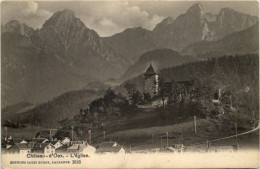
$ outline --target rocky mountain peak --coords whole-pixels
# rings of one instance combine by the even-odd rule
[[[73,24],[75,26],[83,26],[84,24],[79,19],[75,17],[75,13],[72,11],[68,9],[64,9],[66,10],[56,12],[44,23],[43,27],[52,26],[63,26],[69,24],[69,25]]]
[[[16,20],[11,20],[2,27],[2,33],[7,32],[8,32],[24,36],[28,37],[32,36],[34,32],[33,28],[30,27],[25,24],[22,24],[20,23]]]
[[[163,19],[161,23],[167,25],[171,24],[175,21],[174,20],[172,17],[168,17],[164,19]]]
[[[13,28],[14,29],[19,27],[20,25],[20,23],[16,20],[12,20],[5,24],[5,27],[8,27],[12,29]]]
[[[199,15],[204,13],[202,6],[200,3],[196,3],[194,4],[187,10],[186,14],[196,15],[199,14]]]
[[[226,15],[227,14],[236,12],[236,11],[230,8],[222,8],[220,11],[219,15]]]
[[[73,11],[69,9],[64,9],[63,11],[59,11],[55,13],[54,13],[53,17],[70,18],[76,17],[75,16],[75,15],[74,11]]]
[[[160,23],[159,22],[153,30],[155,32],[160,31],[158,30],[163,29],[170,25],[174,23],[174,19],[172,17],[168,17],[164,19],[163,19]]]

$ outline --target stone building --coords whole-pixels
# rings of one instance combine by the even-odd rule
[[[144,91],[145,93],[149,93],[151,96],[152,97],[153,97],[158,94],[159,90],[159,76],[155,71],[152,65],[150,63],[150,65],[146,71],[143,75],[144,75]]]

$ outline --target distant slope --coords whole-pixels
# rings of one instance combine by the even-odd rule
[[[254,53],[258,53],[259,49],[259,25],[257,22],[256,24],[249,28],[245,30],[231,34],[220,40],[216,41],[208,42],[210,41],[204,41],[200,42],[190,45],[186,48],[185,48],[184,52],[192,55],[196,54],[197,55],[208,54],[208,57],[212,57],[216,54],[228,55],[229,54],[241,54]]]
[[[126,71],[122,77],[124,80],[130,79],[138,76],[145,72],[145,71],[151,62],[152,64],[156,70],[157,71],[159,71],[159,69],[180,65],[187,62],[194,61],[197,59],[192,57],[187,56],[183,56],[181,55],[177,52],[170,49],[157,49],[155,50],[146,52],[139,58],[137,62]]]
[[[9,120],[13,122],[17,122],[15,121],[19,119],[17,118],[19,113],[22,113],[34,108],[34,105],[32,103],[22,102],[24,103],[20,103],[13,105],[8,106],[3,108],[1,112],[1,118],[2,124],[5,120]]]
[[[58,121],[67,118],[73,118],[74,115],[79,113],[80,109],[87,108],[89,103],[93,100],[101,96],[105,92],[103,91],[102,91],[80,90],[76,91],[74,91],[68,92],[51,100],[51,101],[41,104],[30,110],[24,113],[21,113],[19,116],[20,121],[24,123],[29,123],[33,125],[38,125],[45,127],[58,127]]]
[[[142,28],[143,27],[138,27],[134,28],[129,28],[122,32],[114,35],[110,37],[104,37],[103,39],[106,45],[109,46],[115,50],[119,53],[124,57],[129,60],[131,64],[135,63],[140,55],[144,53],[149,50],[154,49],[158,46],[158,42],[157,41],[153,34],[153,32]]]

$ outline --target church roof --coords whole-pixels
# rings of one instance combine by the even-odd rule
[[[153,75],[157,74],[154,69],[152,65],[150,63],[150,65],[144,74],[145,75]]]

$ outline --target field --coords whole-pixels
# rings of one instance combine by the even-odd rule
[[[179,123],[171,125],[163,126],[152,127],[139,129],[133,129],[114,132],[106,136],[106,140],[111,140],[116,141],[123,145],[128,149],[131,147],[132,151],[137,150],[158,148],[162,147],[167,146],[167,136],[166,132],[168,132],[168,146],[173,145],[177,143],[182,143],[187,146],[192,145],[196,143],[203,143],[200,145],[206,146],[206,141],[224,137],[230,135],[230,131],[221,130],[215,121],[207,119],[197,119],[197,130],[196,135],[194,129],[194,121]],[[254,133],[243,136],[238,137],[238,141],[240,148],[244,149],[253,148],[258,148],[258,133]],[[231,138],[226,140],[216,142],[212,142],[211,145],[236,145],[236,138]]]

